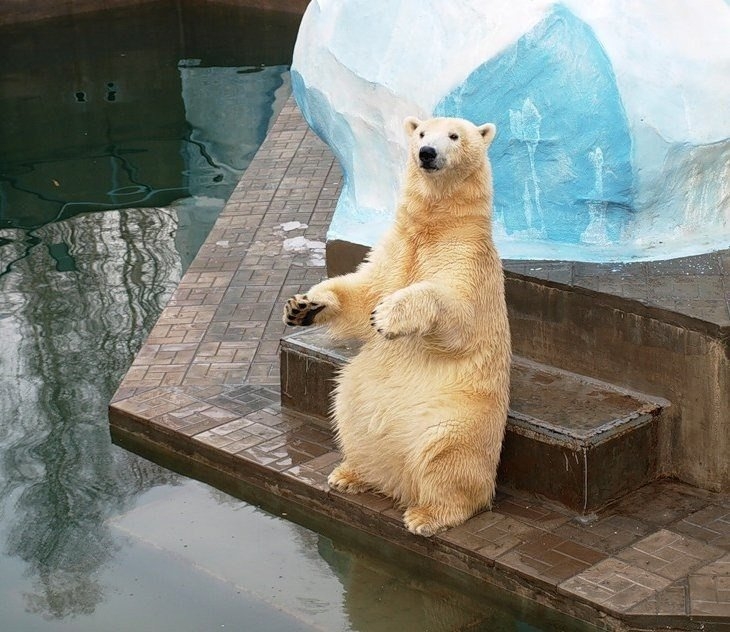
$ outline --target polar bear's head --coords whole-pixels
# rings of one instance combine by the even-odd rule
[[[422,121],[414,117],[407,117],[404,122],[406,131],[410,139],[410,159],[421,173],[434,176],[455,171],[466,175],[477,169],[483,168],[486,150],[496,135],[496,126],[491,123],[477,126],[466,120],[458,118],[438,118]]]

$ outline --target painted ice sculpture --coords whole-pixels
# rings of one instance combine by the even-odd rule
[[[568,259],[595,261],[668,258],[730,247],[730,2],[718,0],[667,3],[662,0],[567,0],[561,3],[542,0],[349,0],[312,0],[304,17],[295,49],[292,76],[295,97],[309,125],[331,146],[343,168],[345,184],[327,237],[371,246],[392,219],[406,155],[402,120],[407,116],[461,116],[476,123],[495,122],[499,132],[490,150],[495,182],[495,235],[503,257]]]

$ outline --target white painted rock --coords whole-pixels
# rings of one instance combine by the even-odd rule
[[[343,167],[345,182],[328,237],[372,246],[392,218],[405,161],[405,138],[401,121],[407,116],[461,116],[477,123],[496,122],[499,133],[490,150],[495,182],[495,237],[504,258],[552,258],[594,261],[671,258],[730,246],[730,5],[724,0],[699,0],[667,3],[663,0],[564,0],[460,0],[312,0],[302,22],[294,54],[292,77],[295,97],[308,123],[332,148]]]

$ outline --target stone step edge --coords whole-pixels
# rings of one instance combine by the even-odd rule
[[[510,408],[508,415],[508,429],[536,440],[554,443],[568,444],[577,448],[591,447],[654,421],[671,403],[666,399],[617,386],[598,379],[582,375],[516,355],[513,355],[513,364],[520,364],[572,379],[605,390],[632,397],[642,403],[638,409],[628,415],[612,419],[591,430],[580,432],[546,421]],[[352,345],[350,353],[342,352],[343,346],[334,346],[325,349],[306,340],[314,332],[320,333],[323,329],[318,327],[288,335],[281,339],[280,350],[294,352],[337,365],[345,364],[356,352],[356,345]]]
[[[653,422],[665,407],[654,405],[648,405],[641,408],[639,412],[609,421],[588,433],[581,435],[573,431],[510,409],[508,413],[507,428],[511,431],[536,440],[568,445],[577,449],[588,449],[596,446],[610,439],[615,439],[627,432]]]

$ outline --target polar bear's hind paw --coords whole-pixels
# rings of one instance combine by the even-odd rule
[[[371,487],[366,483],[351,469],[345,464],[341,464],[334,469],[328,478],[328,483],[331,488],[340,492],[353,494],[365,492]]]
[[[433,512],[424,507],[410,507],[405,512],[403,518],[405,527],[412,533],[426,537],[432,536],[446,529],[448,525],[444,525]]]

